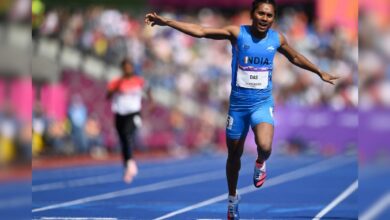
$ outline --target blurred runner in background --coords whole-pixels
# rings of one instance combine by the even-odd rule
[[[112,104],[112,110],[115,115],[115,126],[119,137],[124,167],[125,167],[123,179],[125,183],[131,183],[133,179],[137,174],[138,170],[136,162],[133,157],[133,150],[135,142],[136,129],[140,127],[142,123],[140,115],[144,84],[146,83],[142,77],[135,75],[134,66],[129,59],[125,59],[121,62],[122,74],[120,78],[112,80],[108,85],[107,98],[111,100]]]

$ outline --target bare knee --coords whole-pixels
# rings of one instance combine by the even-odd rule
[[[227,162],[230,163],[235,163],[239,162],[241,157],[243,153],[243,145],[241,142],[235,141],[233,142],[228,143],[228,153]]]
[[[259,142],[261,143],[257,143],[257,150],[259,159],[263,160],[263,161],[267,160],[270,156],[272,151],[272,144],[270,143],[263,143]]]
[[[228,162],[234,163],[238,161],[240,161],[240,159],[243,153],[243,150],[241,149],[236,149],[232,150],[228,150],[228,156],[227,158]]]
[[[270,157],[274,130],[273,125],[266,123],[260,123],[253,128],[255,135],[255,141],[257,146],[258,156],[258,160],[259,162],[267,160]]]

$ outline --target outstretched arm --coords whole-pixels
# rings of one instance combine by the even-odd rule
[[[334,85],[334,81],[339,78],[328,73],[320,70],[317,66],[312,63],[305,57],[301,54],[299,53],[291,47],[290,46],[285,38],[282,34],[278,34],[280,35],[280,44],[281,44],[278,50],[278,51],[286,57],[289,61],[295,65],[307,70],[308,70],[316,74],[324,81]]]
[[[199,25],[172,20],[158,15],[154,12],[146,15],[145,18],[145,23],[152,26],[156,25],[163,26],[168,26],[180,31],[191,36],[199,38],[204,38],[235,41],[238,35],[239,31],[239,27],[235,26],[229,26],[222,28],[213,28],[203,27]]]

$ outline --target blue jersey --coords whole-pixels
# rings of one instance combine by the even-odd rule
[[[266,37],[262,39],[258,39],[251,34],[250,30],[251,26],[240,26],[240,31],[235,45],[233,45],[232,52],[232,61],[231,65],[232,69],[232,89],[230,97],[230,108],[237,110],[246,110],[259,107],[263,103],[272,99],[272,80],[273,62],[275,53],[280,46],[279,33],[271,29],[268,30]]]

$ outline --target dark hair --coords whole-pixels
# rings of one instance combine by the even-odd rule
[[[276,0],[253,0],[252,5],[251,11],[251,15],[252,15],[258,6],[259,5],[263,3],[269,4],[273,5],[274,9],[274,12],[276,16],[277,7],[275,1]]]
[[[129,64],[133,66],[133,65],[132,61],[128,58],[124,58],[121,62],[120,65],[122,68],[127,64]]]

